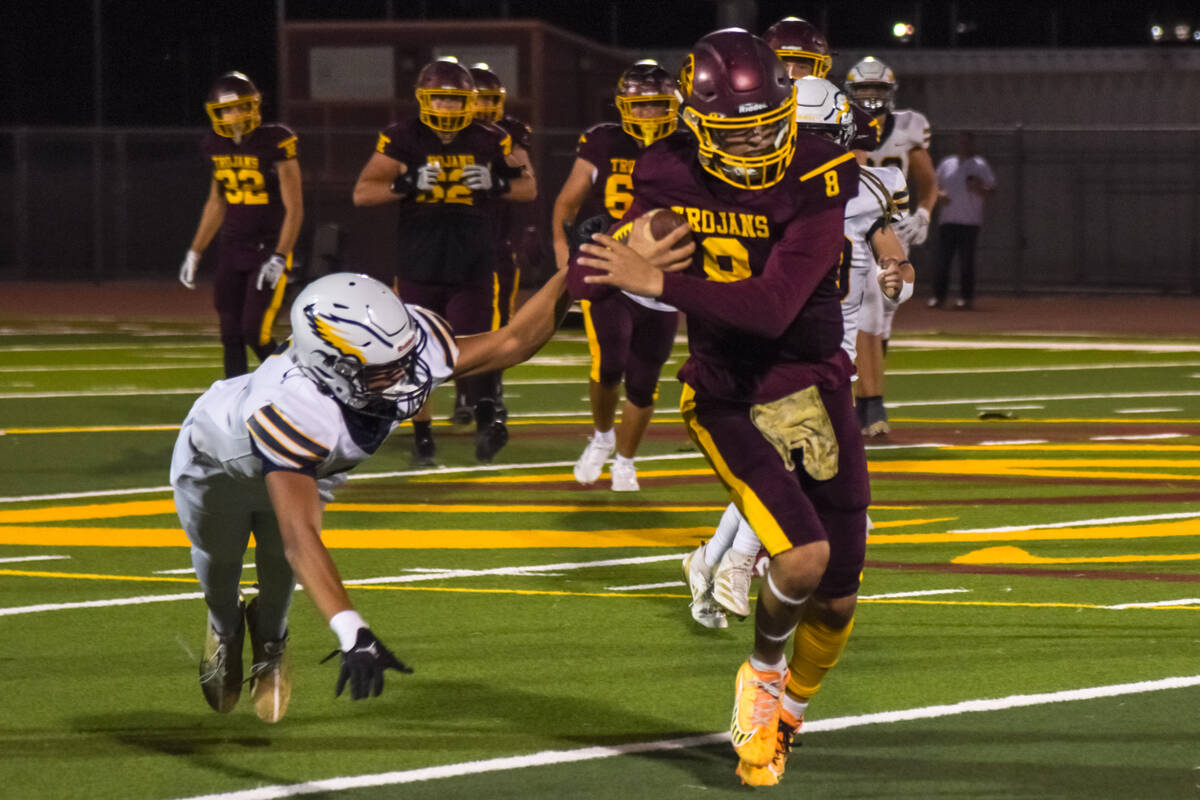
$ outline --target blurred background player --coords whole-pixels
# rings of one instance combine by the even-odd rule
[[[261,361],[276,349],[271,329],[283,299],[294,246],[304,217],[297,134],[282,124],[262,124],[261,95],[250,79],[240,72],[229,72],[217,79],[209,93],[205,106],[213,128],[202,139],[201,149],[212,170],[209,193],[193,240],[179,271],[179,279],[187,289],[194,289],[198,261],[217,231],[221,231],[214,288],[214,305],[218,313],[220,336],[224,352],[224,373],[227,378],[247,373],[247,345]]]
[[[498,207],[499,222],[496,234],[497,248],[493,282],[492,330],[508,323],[515,308],[523,268],[526,275],[534,274],[540,264],[541,243],[537,235],[535,206],[531,203],[503,203]],[[528,125],[505,111],[506,90],[498,75],[484,62],[473,64],[469,69],[476,86],[474,119],[494,123],[512,137],[512,156],[525,168],[530,176],[535,175],[530,158],[532,130]],[[474,419],[473,409],[467,404],[465,387],[456,383],[456,400],[451,422],[457,426],[468,426]],[[507,422],[507,410],[503,397],[502,373],[495,373],[491,378],[493,385],[489,394],[495,399],[497,420]]]
[[[475,85],[469,71],[453,59],[438,59],[424,66],[418,75],[415,88],[420,116],[389,125],[378,137],[376,149],[361,171],[352,194],[356,207],[398,203],[399,235],[395,280],[400,294],[408,300],[443,315],[460,335],[492,330],[493,293],[499,204],[504,201],[527,202],[536,198],[536,183],[531,171],[512,154],[512,137],[493,123],[474,119]],[[475,455],[480,462],[490,462],[507,441],[507,427],[497,418],[492,376],[475,376],[465,384],[465,403],[475,411]],[[414,418],[413,465],[433,466],[437,448],[432,433],[432,408],[427,404]]]
[[[460,340],[441,317],[423,308],[405,305],[389,286],[364,275],[334,273],[312,282],[297,297],[291,308],[292,339],[253,373],[214,383],[193,405],[181,427],[172,458],[170,477],[179,518],[191,544],[192,561],[209,609],[199,675],[202,692],[213,710],[227,714],[236,706],[243,686],[243,640],[248,632],[253,656],[249,682],[257,716],[274,723],[285,715],[291,695],[287,616],[298,579],[338,638],[341,661],[336,694],[349,684],[353,700],[381,693],[386,669],[410,671],[374,636],[349,599],[336,566],[321,539],[323,509],[350,470],[373,454],[400,422],[414,415],[437,385],[456,376],[503,368],[527,359],[552,335],[565,276],[555,275],[504,329]],[[244,558],[253,532],[258,594],[245,604],[238,589]]]
[[[610,284],[673,304],[687,315],[689,357],[678,374],[684,385],[680,407],[692,441],[702,450],[733,501],[763,538],[771,557],[756,609],[753,652],[737,671],[731,739],[739,758],[737,775],[752,786],[779,782],[804,711],[803,701],[848,640],[864,558],[868,487],[865,450],[852,406],[850,361],[841,348],[842,314],[837,273],[843,256],[845,203],[858,193],[859,168],[853,155],[826,137],[796,131],[796,89],[778,57],[764,41],[740,29],[723,29],[700,39],[680,71],[681,117],[696,137],[671,137],[644,152],[634,171],[633,200],[624,221],[636,220],[654,208],[685,209],[696,245],[679,272],[657,265],[663,249],[679,242],[675,232],[640,250],[598,234],[571,266],[600,272],[584,276],[585,283]],[[795,633],[790,662],[783,653]]]
[[[858,61],[849,71],[845,86],[852,99],[873,114],[879,122],[879,144],[864,160],[869,166],[896,166],[904,173],[909,184],[916,184],[917,207],[911,208],[895,229],[907,249],[926,241],[931,213],[937,201],[938,183],[929,153],[930,127],[924,115],[912,109],[894,110],[898,84],[891,68],[871,56]],[[859,322],[858,361],[858,412],[863,431],[869,436],[885,435],[890,432],[884,401],[884,359],[895,308],[884,303],[876,287],[872,285],[865,296]]]
[[[953,261],[957,252],[961,270],[960,295],[955,305],[959,309],[973,309],[975,286],[975,250],[984,217],[985,199],[995,192],[996,182],[994,172],[986,160],[975,152],[975,138],[973,132],[963,131],[956,136],[956,152],[940,161],[936,170],[940,187],[939,202],[943,205],[939,212],[937,254],[935,265],[933,295],[928,302],[929,307],[940,308],[947,298]]]
[[[589,287],[572,277],[570,282],[571,294],[581,302],[592,361],[589,382],[589,396],[594,429],[587,446],[573,468],[577,482],[589,486],[599,478],[605,462],[615,449],[617,455],[611,470],[613,491],[638,491],[634,458],[653,414],[660,371],[671,353],[679,318],[675,308],[658,301],[605,287]],[[611,224],[622,218],[632,201],[632,174],[636,160],[645,149],[676,131],[678,103],[676,80],[653,60],[641,60],[625,70],[618,80],[615,99],[622,123],[600,123],[580,135],[573,167],[555,202],[552,223],[556,261],[561,268],[567,263],[567,241],[564,226],[601,216]],[[613,430],[622,381],[626,397],[619,428]]]

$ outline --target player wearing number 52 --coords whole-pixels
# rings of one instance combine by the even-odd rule
[[[398,204],[398,252],[393,268],[376,270],[391,275],[405,300],[443,315],[458,334],[468,335],[491,331],[496,241],[503,202],[528,202],[536,199],[536,183],[526,155],[514,155],[511,135],[489,121],[474,118],[477,91],[471,72],[452,58],[441,58],[422,67],[414,87],[420,115],[391,124],[379,134],[375,150],[363,168],[352,191],[355,206]],[[476,456],[488,462],[508,439],[504,423],[496,418],[493,379],[485,375],[469,379],[463,388],[464,402],[474,410],[476,425]],[[433,465],[435,448],[431,432],[432,409],[427,403],[414,418],[414,465]]]
[[[247,345],[262,360],[276,349],[271,329],[283,298],[293,249],[304,217],[297,135],[284,124],[262,124],[261,95],[251,80],[241,72],[230,72],[216,79],[205,104],[213,129],[205,134],[201,149],[211,169],[209,191],[193,241],[179,270],[179,279],[187,289],[195,289],[195,276],[201,255],[220,229],[217,266],[214,284],[214,305],[218,312],[226,378],[248,372]]]
[[[671,351],[679,317],[674,307],[607,287],[587,287],[573,281],[572,294],[581,301],[592,358],[588,391],[595,431],[573,470],[578,483],[588,485],[598,480],[606,460],[616,451],[611,488],[615,491],[637,491],[638,487],[633,459],[653,412],[659,374]],[[617,83],[615,99],[622,123],[600,123],[581,134],[576,149],[577,157],[554,206],[552,225],[556,259],[560,269],[567,265],[568,245],[564,226],[595,218],[605,221],[604,229],[622,217],[633,200],[632,171],[640,153],[677,130],[678,101],[676,80],[653,60],[641,60],[624,71]],[[627,394],[619,428],[613,431],[622,380]]]

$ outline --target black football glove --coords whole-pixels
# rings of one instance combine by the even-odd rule
[[[340,696],[348,682],[350,686],[350,696],[354,700],[380,695],[383,689],[385,670],[390,669],[411,674],[413,670],[395,657],[393,653],[366,627],[358,630],[355,645],[348,651],[334,650],[320,663],[324,663],[337,655],[341,654],[341,666],[336,686],[335,697]]]
[[[563,223],[564,230],[569,248],[573,256],[583,243],[592,243],[593,234],[606,232],[611,222],[611,217],[606,214],[600,214],[589,218],[577,224]]]

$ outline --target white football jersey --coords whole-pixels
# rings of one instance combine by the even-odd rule
[[[870,281],[877,281],[879,269],[869,242],[870,237],[879,227],[898,221],[899,215],[894,212],[889,216],[888,210],[906,203],[908,192],[904,174],[897,167],[862,167],[858,194],[846,204],[844,232],[850,244],[851,263],[848,275],[849,288],[842,302],[844,336],[842,346],[852,361],[856,359],[856,345],[859,313]]]
[[[867,153],[867,165],[872,166],[887,166],[898,167],[904,175],[908,176],[909,166],[909,153],[913,148],[929,149],[931,134],[929,122],[924,115],[917,111],[908,109],[890,112],[888,119],[884,119],[880,143],[876,149]]]
[[[261,478],[264,458],[281,469],[312,473],[322,484],[361,463],[380,446],[401,420],[387,420],[358,413],[339,404],[300,369],[292,359],[289,348],[266,359],[253,373],[216,382],[196,401],[184,423],[194,450],[213,467],[236,479]],[[441,317],[418,306],[407,307],[425,334],[420,356],[431,372],[434,388],[449,379],[459,354],[449,326]],[[174,484],[182,465],[173,464],[171,479]]]

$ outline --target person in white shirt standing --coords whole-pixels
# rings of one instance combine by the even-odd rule
[[[961,294],[955,305],[960,309],[968,310],[973,307],[975,284],[975,255],[977,240],[983,222],[985,199],[995,191],[996,182],[993,171],[984,158],[976,154],[974,134],[965,131],[958,134],[955,154],[947,157],[939,163],[936,170],[941,208],[939,219],[937,254],[934,275],[934,295],[928,301],[929,307],[942,307],[946,302],[954,256],[958,255],[961,268]]]

